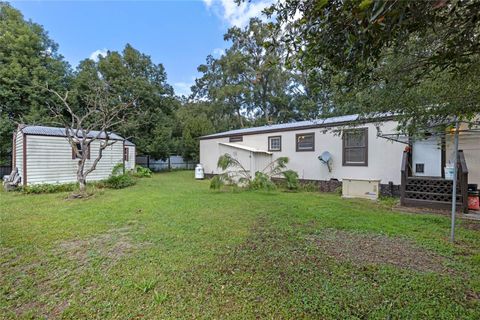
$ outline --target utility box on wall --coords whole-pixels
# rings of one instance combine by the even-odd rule
[[[342,196],[346,198],[363,198],[373,200],[377,200],[379,196],[380,190],[380,180],[367,180],[355,179],[343,178],[342,181]]]

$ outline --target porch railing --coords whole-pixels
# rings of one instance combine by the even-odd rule
[[[468,212],[468,169],[465,158],[463,150],[459,150],[458,154],[457,165],[457,174],[458,190],[461,196],[462,201],[461,204],[461,211],[465,213]],[[407,185],[412,174],[410,154],[407,150],[403,154],[401,169],[401,189],[400,187],[401,194],[400,201],[401,205],[406,205]]]

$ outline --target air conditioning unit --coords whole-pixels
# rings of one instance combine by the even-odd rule
[[[379,196],[380,192],[380,180],[370,179],[368,180],[358,179],[342,178],[342,196],[346,198],[363,198],[373,200],[377,200]]]

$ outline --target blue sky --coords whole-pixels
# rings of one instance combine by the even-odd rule
[[[244,26],[250,17],[258,16],[263,8],[272,0],[258,0],[251,3],[245,3],[239,7],[230,0],[160,0],[156,1],[14,1],[10,3],[22,12],[26,18],[44,26],[51,38],[59,44],[59,51],[74,68],[80,60],[91,57],[93,53],[100,53],[106,50],[121,50],[127,42],[142,52],[151,56],[154,63],[162,63],[166,69],[169,83],[173,85],[177,94],[187,94],[197,75],[196,67],[205,61],[206,56],[210,54],[217,56],[229,45],[223,41],[223,35],[230,26]]]

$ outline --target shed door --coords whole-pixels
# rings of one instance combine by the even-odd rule
[[[440,140],[438,137],[431,137],[424,140],[415,141],[413,144],[412,160],[413,164],[412,171],[415,176],[421,176],[442,177],[442,150]]]

